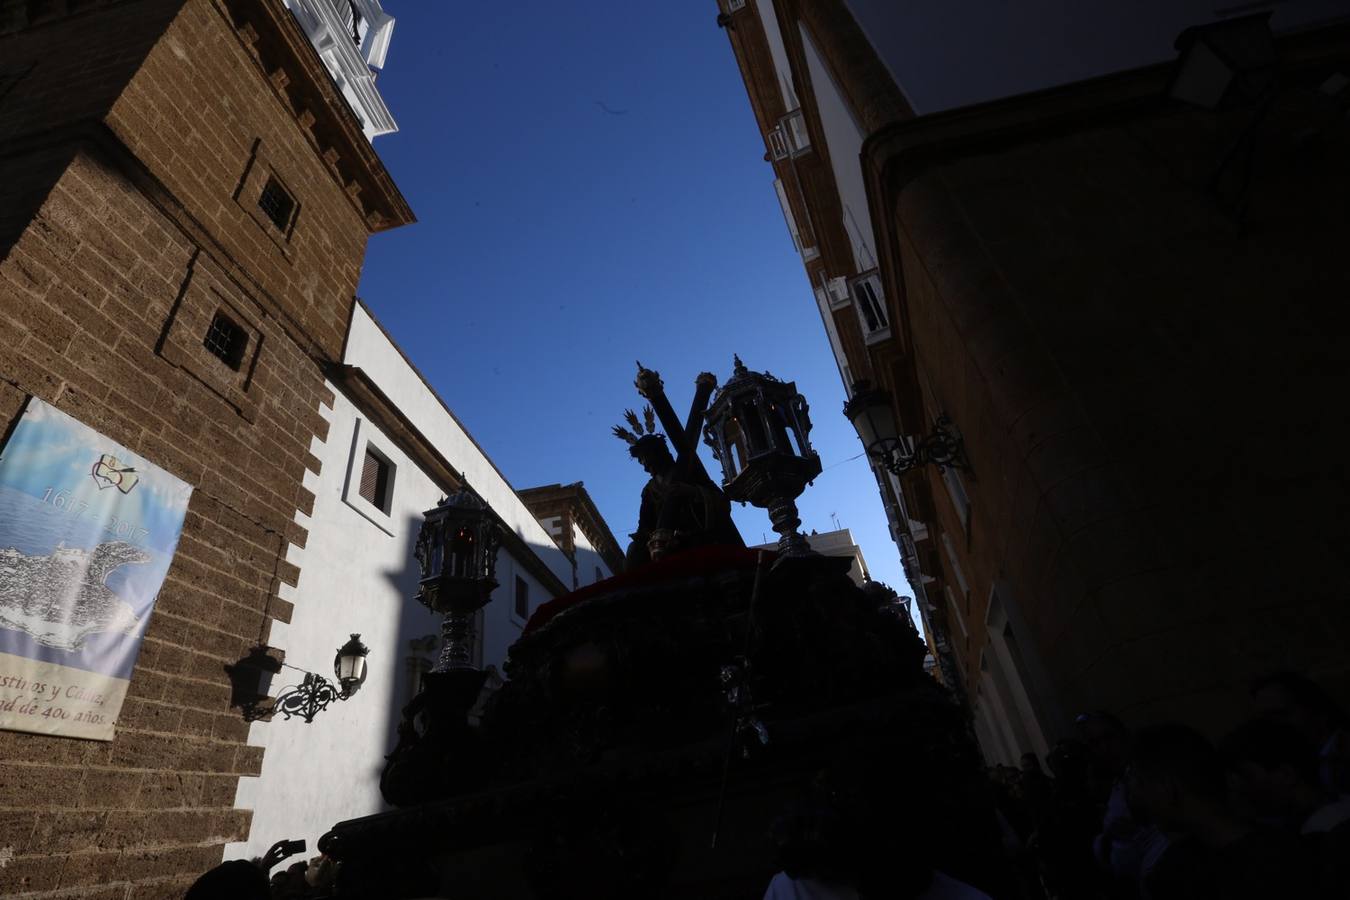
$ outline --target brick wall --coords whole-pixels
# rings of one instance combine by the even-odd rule
[[[970,534],[964,534],[939,477],[927,472],[939,526],[952,538],[972,587],[966,670],[978,674],[988,596],[993,587],[1021,612],[1022,642],[1038,651],[1063,712],[1107,707],[1136,722],[1174,717],[1217,731],[1245,712],[1247,679],[1276,666],[1307,670],[1346,697],[1350,688],[1343,638],[1350,626],[1336,538],[1347,499],[1343,453],[1347,424],[1337,405],[1346,388],[1346,357],[1334,318],[1350,287],[1342,249],[1350,235],[1350,175],[1342,164],[1350,135],[1311,90],[1317,76],[1287,90],[1262,132],[1246,226],[1240,228],[1203,189],[1224,151],[1251,119],[1245,111],[1216,115],[1161,106],[1022,131],[1022,137],[956,142],[904,186],[896,207],[905,295],[919,380],[928,385],[927,411],[949,411],[964,435],[974,469]],[[1317,142],[1299,138],[1329,123]]]
[[[320,464],[309,452],[313,437],[325,438],[323,367],[338,360],[369,227],[366,219],[235,27],[237,21],[213,0],[146,0],[107,7],[0,38],[0,59],[39,58],[31,81],[0,100],[0,121],[23,123],[13,142],[0,146],[0,175],[22,172],[22,196],[32,212],[0,216],[13,237],[0,245],[0,299],[8,334],[0,346],[0,428],[12,422],[29,394],[53,404],[194,485],[178,551],[151,618],[114,741],[103,744],[0,731],[0,750],[8,760],[0,797],[0,893],[7,897],[177,898],[195,877],[220,860],[223,844],[246,837],[250,813],[233,808],[238,777],[260,771],[262,750],[245,744],[248,726],[229,704],[226,666],[267,633],[269,618],[288,622],[291,608],[276,592],[300,574],[285,558],[287,547],[307,540],[294,515],[313,510],[302,476]],[[249,333],[249,347],[237,372],[202,347],[205,325],[222,310]],[[280,234],[254,213],[262,172],[281,179],[299,203],[292,230]],[[123,42],[115,66],[64,64],[109,44],[113,33]]]

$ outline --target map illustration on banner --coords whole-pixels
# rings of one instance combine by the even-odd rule
[[[0,728],[110,741],[152,608],[175,552],[192,487],[62,412],[33,397],[0,454]]]

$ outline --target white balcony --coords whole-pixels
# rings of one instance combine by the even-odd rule
[[[383,11],[378,0],[284,0],[316,50],[331,76],[359,121],[368,140],[397,130],[397,126],[387,106],[375,86],[376,71],[383,67],[392,35],[394,19]]]

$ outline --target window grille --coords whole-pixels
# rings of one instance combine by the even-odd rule
[[[275,226],[282,232],[286,232],[291,222],[295,208],[294,198],[287,192],[275,178],[269,178],[258,200],[258,206]]]
[[[870,274],[855,280],[852,285],[853,295],[865,336],[871,337],[888,331],[889,325],[886,313],[884,299],[878,275]]]
[[[215,356],[235,371],[240,370],[248,340],[248,334],[244,329],[221,312],[217,312],[211,322],[202,344]]]

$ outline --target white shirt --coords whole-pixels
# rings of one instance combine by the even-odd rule
[[[850,886],[831,883],[808,878],[794,880],[781,871],[773,877],[763,900],[858,900],[858,893]],[[988,895],[965,883],[935,870],[930,886],[918,896],[915,900],[992,900]]]
[[[1315,810],[1305,821],[1300,828],[1301,833],[1305,835],[1329,832],[1346,821],[1350,821],[1350,796],[1343,796]]]

